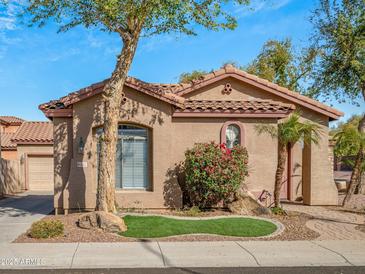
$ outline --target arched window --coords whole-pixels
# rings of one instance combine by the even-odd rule
[[[118,139],[116,151],[116,166],[115,187],[121,189],[148,189],[150,180],[149,175],[149,132],[147,128],[140,127],[129,125],[119,125],[118,130]],[[99,152],[97,157],[99,158]],[[99,130],[98,134],[100,134]]]
[[[232,148],[237,145],[240,145],[240,130],[238,126],[234,124],[229,124],[226,130],[226,145],[228,148]]]
[[[221,131],[221,143],[225,143],[228,148],[232,148],[237,145],[245,146],[244,145],[244,130],[243,126],[240,122],[234,121],[229,121],[224,124]]]

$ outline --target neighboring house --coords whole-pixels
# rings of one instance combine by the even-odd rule
[[[0,116],[0,123],[1,145],[1,158],[9,160],[13,160],[17,159],[17,155],[16,144],[12,140],[16,132],[24,121],[23,119],[17,117],[11,116]]]
[[[120,207],[164,208],[181,206],[182,195],[174,172],[177,164],[184,160],[184,152],[198,142],[208,142],[212,141],[245,146],[249,154],[249,176],[246,181],[250,191],[258,195],[265,189],[272,191],[274,184],[278,150],[277,141],[266,135],[258,135],[255,129],[256,125],[268,124],[275,125],[297,108],[300,112],[303,120],[309,120],[318,124],[323,132],[318,145],[304,145],[299,143],[290,149],[286,180],[283,184],[282,199],[294,200],[302,197],[305,204],[314,205],[337,205],[337,192],[333,179],[328,140],[329,122],[338,119],[342,113],[321,103],[228,65],[207,75],[202,79],[191,84],[151,84],[129,77],[125,85],[125,101],[121,108],[118,131],[119,137],[117,149],[116,178],[116,199]],[[39,106],[49,119],[53,120],[54,130],[55,181],[55,212],[83,209],[94,209],[96,196],[99,137],[102,133],[103,117],[102,91],[107,80]]]
[[[5,176],[12,177],[7,182],[13,186],[8,186],[7,189],[12,189],[12,192],[20,192],[26,190],[54,190],[53,140],[53,127],[51,122],[28,122],[16,117],[6,116],[0,116],[1,134],[1,146],[2,158],[9,161],[2,163],[8,166],[8,170],[3,171]]]

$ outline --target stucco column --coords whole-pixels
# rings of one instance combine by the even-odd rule
[[[62,211],[64,207],[64,194],[68,176],[70,169],[70,163],[72,156],[72,118],[53,118],[54,130],[54,170],[55,168],[54,177],[54,207],[57,213]]]
[[[305,144],[303,152],[303,203],[309,205],[338,205],[338,192],[334,182],[333,173],[333,167],[330,162],[329,155],[329,140],[328,127],[321,127],[321,136],[318,144]]]

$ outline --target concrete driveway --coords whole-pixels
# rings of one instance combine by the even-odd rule
[[[0,243],[8,243],[13,241],[19,235],[23,233],[30,227],[33,222],[42,218],[53,210],[53,194],[48,192],[33,192],[29,191],[18,195],[0,200]]]

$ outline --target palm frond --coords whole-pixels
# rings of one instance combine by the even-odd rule
[[[263,124],[261,125],[257,125],[256,124],[255,129],[259,135],[266,134],[270,135],[271,137],[276,139],[278,136],[278,128],[272,125]]]
[[[276,138],[283,144],[294,144],[301,140],[302,140],[307,144],[311,143],[318,144],[319,140],[320,140],[321,130],[320,126],[318,124],[308,121],[302,122],[300,121],[301,115],[297,112],[295,112],[282,122],[276,127],[271,125],[260,125],[256,126],[256,129],[259,134],[269,134],[272,138]]]
[[[302,138],[305,144],[315,143],[317,146],[321,137],[322,132],[323,132],[320,126],[320,125],[307,121],[303,123],[302,122],[300,130]]]

